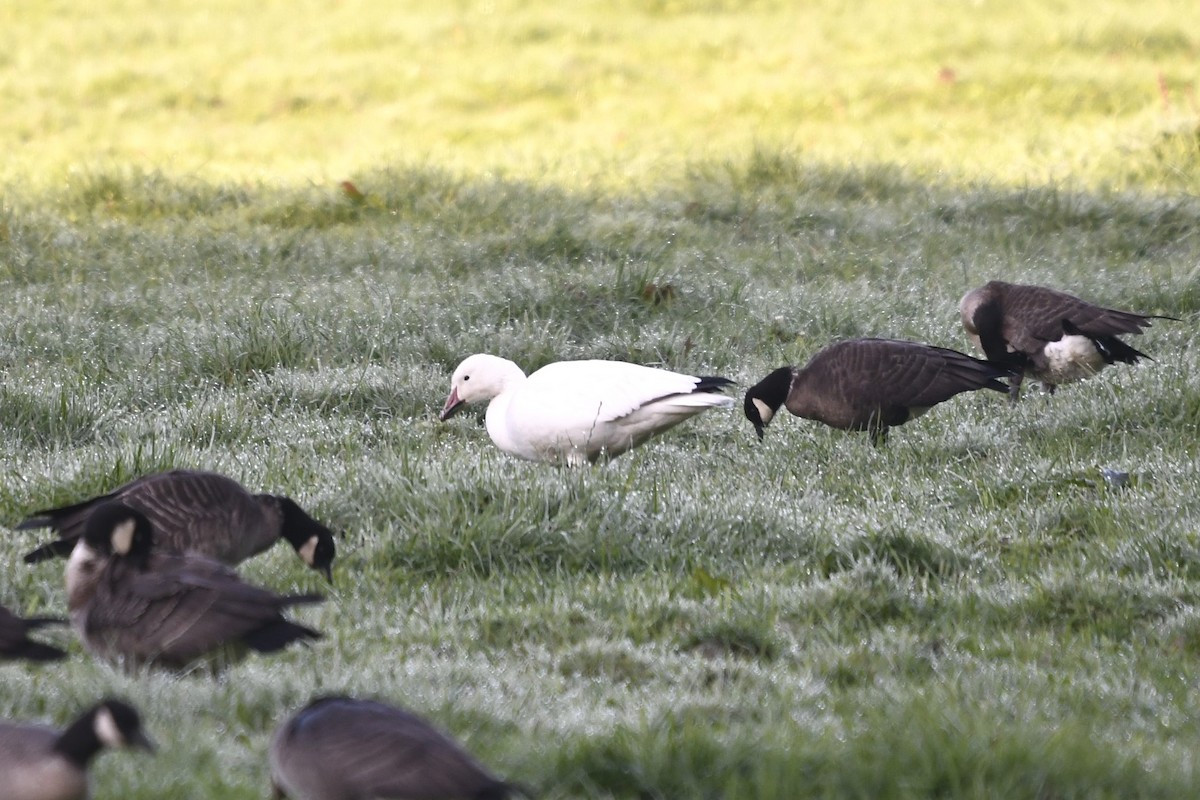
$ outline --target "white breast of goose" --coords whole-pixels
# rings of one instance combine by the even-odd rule
[[[72,610],[79,608],[88,602],[94,592],[97,577],[108,559],[89,546],[84,539],[79,539],[72,551],[65,572],[65,581],[68,598],[68,607]]]

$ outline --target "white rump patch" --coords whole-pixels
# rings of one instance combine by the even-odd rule
[[[118,523],[111,533],[111,540],[113,551],[122,555],[128,554],[131,548],[133,537],[136,527],[136,521],[131,518]]]
[[[1091,376],[1099,372],[1106,365],[1103,356],[1086,336],[1071,335],[1046,345],[1043,351],[1047,362],[1047,369],[1034,376],[1044,382],[1055,385],[1077,381]]]

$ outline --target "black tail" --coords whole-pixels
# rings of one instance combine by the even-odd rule
[[[68,539],[58,539],[41,546],[25,555],[23,559],[25,563],[31,564],[55,558],[68,557],[71,553],[77,541],[77,537]]]
[[[253,650],[264,653],[271,653],[282,649],[294,641],[319,639],[323,637],[321,633],[305,626],[281,618],[272,621],[242,637],[244,642]]]
[[[735,385],[733,380],[718,376],[701,376],[697,378],[697,383],[694,392],[699,392],[718,393],[727,387]]]
[[[27,518],[14,527],[13,530],[29,530],[54,526],[55,518],[45,511],[41,511],[32,516]]]
[[[241,638],[251,648],[259,652],[268,653],[278,651],[295,640],[322,639],[322,634],[315,630],[279,617],[248,633]],[[314,593],[310,594],[288,596],[279,598],[280,608],[295,605],[317,603],[325,600],[323,595]]]
[[[1005,393],[1009,392],[1009,386],[1001,382],[1001,378],[1012,379],[1020,370],[1012,362],[1005,363],[981,359],[949,348],[934,348],[943,352],[946,368],[955,376],[955,382],[952,386],[953,394],[979,389],[988,389]]]
[[[58,528],[64,521],[80,512],[87,510],[91,507],[110,500],[115,499],[117,492],[112,492],[107,494],[90,498],[71,505],[35,511],[32,515],[17,525],[13,530],[26,530],[45,527]]]
[[[313,604],[323,602],[326,598],[322,595],[318,593],[312,593],[300,595],[291,595],[280,598],[281,602],[281,607],[286,607],[294,605]]]
[[[30,640],[26,640],[18,649],[11,651],[8,655],[15,658],[41,662],[62,660],[68,653],[58,648]]]
[[[33,618],[25,618],[21,621],[24,623],[26,630],[32,630],[43,627],[47,625],[65,624],[69,621],[65,618],[51,617],[37,617]]]
[[[1097,337],[1089,336],[1068,320],[1064,319],[1062,324],[1064,335],[1086,336],[1093,344],[1104,359],[1106,364],[1110,365],[1116,362],[1134,364],[1140,359],[1153,360],[1150,356],[1134,348],[1115,336],[1105,336]]]

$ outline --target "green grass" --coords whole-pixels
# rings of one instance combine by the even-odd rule
[[[12,525],[30,510],[100,492],[147,471],[183,465],[218,469],[263,489],[288,493],[345,535],[328,603],[296,614],[328,635],[314,647],[247,661],[220,679],[122,674],[90,660],[65,632],[72,660],[50,668],[5,667],[0,713],[63,720],[101,693],[124,693],[142,707],[163,747],[156,757],[110,755],[97,764],[97,782],[109,796],[260,798],[265,790],[264,746],[276,721],[316,692],[379,695],[415,708],[465,740],[489,765],[551,797],[1189,797],[1200,784],[1190,755],[1200,743],[1190,672],[1200,650],[1196,355],[1200,206],[1193,199],[1046,188],[954,187],[913,181],[896,169],[827,169],[761,150],[742,162],[703,162],[645,192],[576,191],[427,170],[355,175],[365,199],[317,189],[247,189],[149,174],[95,175],[88,184],[10,201],[0,220],[0,260],[10,311],[0,323],[3,363],[0,517]],[[744,385],[845,335],[889,335],[966,348],[955,317],[960,293],[996,275],[1072,288],[1100,302],[1183,318],[1157,324],[1138,344],[1157,359],[1009,407],[1000,395],[959,397],[895,433],[887,447],[784,416],[759,444],[739,413],[711,413],[604,467],[570,471],[513,461],[491,446],[476,414],[435,422],[454,364],[475,350],[505,353],[531,369],[554,359],[603,356],[733,377]],[[7,576],[1,601],[33,613],[63,609],[60,567],[18,563],[39,537],[13,533],[0,546]],[[320,582],[283,548],[245,565],[246,578],[285,591],[313,590]],[[1131,472],[1128,489],[1105,484],[1103,467]],[[660,303],[644,292],[649,283],[672,290]]]
[[[65,721],[105,693],[128,695],[144,712],[160,753],[106,755],[94,767],[97,797],[255,799],[266,795],[265,746],[277,721],[316,693],[351,692],[407,704],[462,739],[483,761],[548,798],[1192,798],[1200,787],[1195,661],[1200,654],[1199,182],[1195,11],[1185,2],[1020,4],[820,3],[369,3],[154,4],[130,0],[91,7],[86,19],[59,3],[24,3],[0,10],[0,283],[8,311],[0,321],[0,524],[171,466],[218,469],[257,489],[288,494],[344,535],[327,604],[295,613],[327,636],[313,647],[246,661],[220,677],[123,674],[88,658],[69,631],[46,634],[72,651],[61,666],[0,665],[0,716]],[[454,365],[477,350],[506,355],[530,370],[556,359],[607,357],[752,382],[843,337],[879,334],[967,349],[957,321],[957,298],[992,277],[1056,285],[1104,304],[1171,316],[1135,343],[1156,359],[1011,406],[998,394],[959,397],[894,433],[886,447],[783,415],[760,443],[739,413],[710,413],[601,468],[561,471],[509,459],[492,447],[475,412],[436,422]],[[0,603],[28,613],[63,613],[62,565],[20,563],[39,536],[13,532],[0,539]],[[243,566],[246,579],[286,592],[320,590],[320,580],[282,547]],[[1130,472],[1128,488],[1107,485],[1103,468]]]
[[[743,153],[755,146],[791,150],[819,163],[893,164],[927,175],[1021,183],[1072,180],[1124,188],[1148,184],[1197,191],[1199,43],[1190,0],[930,5],[916,0],[816,3],[594,0],[560,5],[499,0],[447,3],[365,0],[194,4],[111,0],[90,7],[85,21],[63,3],[13,4],[0,12],[0,139],[6,151],[0,181],[50,187],[133,166],[240,185],[280,181],[328,184],[388,164],[438,164],[457,173],[501,175],[573,185],[638,185],[697,161]]]

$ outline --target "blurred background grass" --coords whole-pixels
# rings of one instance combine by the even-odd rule
[[[1196,191],[1200,156],[1200,16],[1193,3],[1178,0],[930,3],[911,0],[723,2],[719,0],[545,3],[268,0],[264,2],[105,0],[82,9],[68,2],[6,3],[0,11],[0,180],[12,185],[54,186],[76,174],[127,168],[212,180],[326,183],[384,165],[434,164],[457,173],[548,180],[571,186],[641,183],[695,161],[741,157],[754,148],[793,153],[810,163],[899,166],[916,177]]]

